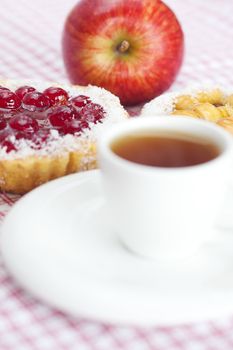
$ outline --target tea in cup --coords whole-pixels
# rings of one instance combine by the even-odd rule
[[[182,259],[195,253],[207,240],[211,239],[212,231],[221,206],[230,176],[233,156],[233,143],[232,136],[219,127],[206,121],[183,117],[161,117],[135,118],[115,126],[108,130],[101,138],[98,145],[99,161],[102,174],[103,188],[106,197],[108,214],[112,224],[112,228],[126,247],[132,251],[146,257],[162,260]]]

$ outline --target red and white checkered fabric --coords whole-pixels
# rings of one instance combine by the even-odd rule
[[[110,325],[82,319],[75,319],[49,307],[39,302],[15,285],[0,260],[0,350],[149,350],[233,350],[233,316],[228,314],[228,318],[215,321],[167,328],[149,328],[143,329]],[[60,42],[64,19],[77,0],[42,0],[38,1],[20,0],[0,0],[0,78],[25,78],[56,81],[67,81],[62,60]],[[233,21],[233,0],[166,0],[167,4],[175,11],[183,26],[186,39],[186,54],[184,64],[176,82],[171,89],[178,89],[190,84],[205,82],[233,86],[233,63],[232,35]],[[19,197],[0,194],[0,221]]]

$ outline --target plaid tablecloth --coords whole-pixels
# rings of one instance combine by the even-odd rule
[[[114,350],[118,349],[127,350],[233,350],[233,317],[230,313],[225,319],[166,328],[155,327],[146,329],[105,324],[80,318],[73,318],[49,307],[36,300],[18,287],[10,277],[0,260],[0,350]],[[0,77],[19,79],[26,78],[43,80],[62,81],[67,80],[61,56],[60,38],[65,17],[77,0],[42,0],[38,1],[22,0],[0,0]],[[186,38],[186,54],[184,64],[179,76],[172,89],[178,89],[190,84],[202,82],[233,86],[233,50],[232,45],[233,29],[233,0],[166,0],[167,4],[173,8],[182,23]],[[2,219],[9,209],[20,197],[0,194],[0,219]]]

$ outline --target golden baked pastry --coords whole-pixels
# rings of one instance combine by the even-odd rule
[[[142,116],[151,115],[164,115],[162,114],[180,115],[202,119],[218,124],[233,134],[233,94],[225,93],[222,89],[216,88],[210,89],[197,90],[181,93],[171,93],[165,94],[147,103],[142,110],[141,114]]]
[[[122,121],[129,116],[121,105],[118,98],[104,89],[92,86],[87,87],[55,84],[48,83],[0,81],[0,190],[20,194],[25,193],[45,182],[75,172],[96,168],[96,139],[109,125]]]

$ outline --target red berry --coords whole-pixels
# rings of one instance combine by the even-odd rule
[[[45,90],[44,90],[43,94],[49,99],[51,106],[55,106],[64,105],[67,103],[68,99],[68,94],[64,89],[57,87],[50,87]]]
[[[91,103],[91,101],[89,97],[82,95],[80,95],[70,99],[71,106],[72,104],[74,107],[81,108],[85,106],[90,103]]]
[[[20,139],[26,140],[30,140],[31,142],[34,134],[30,132],[16,132],[15,135],[15,139],[18,140],[22,140]]]
[[[7,124],[5,119],[0,119],[0,130],[2,130],[6,128]]]
[[[30,92],[32,92],[36,90],[34,87],[28,86],[23,86],[19,88],[15,91],[15,93],[19,98],[21,100],[23,99],[24,95]]]
[[[28,110],[31,111],[44,111],[50,107],[50,102],[47,96],[46,96],[42,93],[34,91],[35,92],[30,92],[25,94],[22,100],[23,107]]]
[[[101,121],[101,119],[103,119],[105,115],[105,112],[102,106],[93,103],[89,103],[80,111],[80,115],[82,120],[87,120],[85,121],[97,124],[96,123]]]
[[[6,148],[6,152],[9,153],[9,152],[17,150],[15,145],[14,145],[12,141],[5,139],[2,143],[1,141],[1,145],[4,149],[4,147]]]
[[[10,120],[9,124],[11,128],[16,130],[28,133],[33,133],[39,129],[39,127],[38,122],[34,119],[26,115],[17,115]]]
[[[10,110],[19,108],[21,104],[21,102],[15,93],[12,92],[8,90],[0,90],[0,107],[1,109],[5,109]]]
[[[75,110],[67,106],[60,106],[55,108],[54,108],[52,112],[48,115],[49,120],[52,126],[60,128],[58,127],[60,127],[64,126],[65,122],[70,121],[78,116]]]
[[[72,134],[79,133],[83,131],[83,129],[85,129],[89,127],[88,123],[85,121],[79,120],[75,120],[75,119],[68,122],[59,130],[63,133],[66,134]]]

